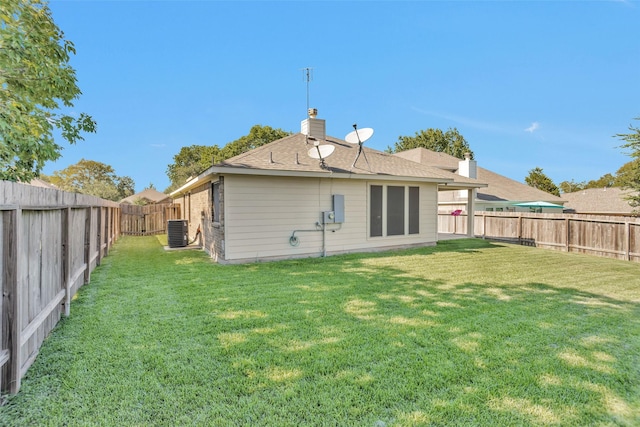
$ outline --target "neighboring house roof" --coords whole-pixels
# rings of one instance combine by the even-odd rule
[[[445,185],[452,189],[480,188],[484,186],[481,181],[460,176],[439,168],[416,163],[391,154],[364,147],[358,158],[359,144],[351,144],[338,138],[327,136],[325,140],[318,141],[300,132],[267,144],[214,165],[198,177],[190,181],[181,188],[175,191],[172,196],[178,195],[193,187],[207,176],[216,173],[286,176],[302,176],[335,178],[405,180],[431,182]],[[319,160],[309,157],[309,150],[316,150],[315,144],[334,146],[334,151],[324,159],[324,168]]]
[[[595,213],[599,214],[616,213],[631,213],[633,209],[625,198],[626,194],[627,195],[633,192],[614,187],[608,188],[594,188],[586,189],[575,192],[562,194],[562,198],[568,201],[564,206],[574,210],[578,213]]]
[[[539,200],[557,204],[562,204],[564,199],[506,177],[481,167],[477,167],[477,180],[488,184],[486,188],[477,191],[477,200],[489,202],[502,202],[506,201],[513,202],[535,201]],[[397,156],[452,172],[458,172],[460,159],[445,153],[437,152],[423,148],[418,148],[401,152],[394,154]],[[439,196],[441,201],[447,201],[446,197]]]
[[[170,202],[171,200],[170,196],[164,193],[163,193],[151,188],[143,190],[143,191],[127,197],[119,201],[123,203],[134,204],[140,200],[146,201],[149,203],[155,203],[157,204],[165,202]]]
[[[54,189],[58,189],[59,188],[50,183],[38,178],[34,178],[28,183],[29,185],[44,188]]]

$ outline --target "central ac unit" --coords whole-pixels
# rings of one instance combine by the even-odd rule
[[[170,248],[183,247],[188,245],[188,220],[169,220],[167,229],[168,231],[168,244]]]

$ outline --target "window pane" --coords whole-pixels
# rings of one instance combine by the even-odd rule
[[[382,197],[383,193],[382,186],[370,186],[370,236],[375,237],[382,236],[382,206],[383,202]]]
[[[419,234],[419,222],[420,218],[419,211],[419,187],[409,187],[409,234]]]
[[[382,212],[383,200],[382,196],[383,186],[370,186],[370,236],[375,237],[382,236]]]
[[[387,186],[387,235],[403,235],[405,232],[404,226],[405,218],[405,187],[399,186]]]

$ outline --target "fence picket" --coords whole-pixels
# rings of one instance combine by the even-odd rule
[[[2,242],[0,272],[2,283],[3,300],[0,309],[0,391],[14,393],[19,391],[22,377],[35,359],[44,340],[60,319],[62,312],[69,314],[71,298],[81,285],[90,281],[90,274],[98,263],[93,261],[107,254],[110,247],[118,239],[119,223],[119,204],[90,196],[40,188],[11,182],[0,181],[0,238]],[[97,223],[93,218],[96,213]]]
[[[169,205],[165,204],[155,205],[130,205],[122,204],[121,209],[120,231],[122,235],[129,235],[140,236],[161,234],[166,233],[167,221],[173,219],[180,219],[180,205]]]
[[[622,216],[605,216],[570,214],[551,214],[504,212],[475,212],[475,233],[479,237],[572,252],[576,252],[640,262],[640,217]],[[450,219],[450,213],[439,212],[438,231],[444,233],[466,234],[466,226],[455,225]],[[460,216],[466,216],[465,212]]]

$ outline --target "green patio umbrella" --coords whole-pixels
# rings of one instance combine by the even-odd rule
[[[541,201],[537,201],[533,202],[526,202],[514,204],[514,206],[522,207],[537,208],[560,208],[560,209],[564,208],[564,206],[547,202]]]

